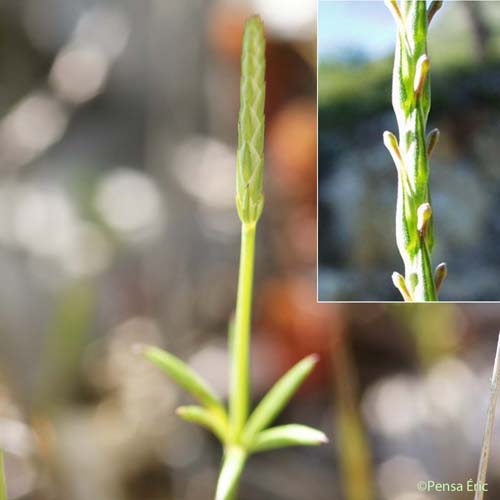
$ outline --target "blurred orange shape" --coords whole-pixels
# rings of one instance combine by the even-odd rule
[[[269,343],[275,350],[274,355],[276,370],[283,372],[291,367],[299,360],[312,353],[320,354],[321,361],[310,376],[309,382],[305,387],[312,387],[325,382],[328,374],[332,350],[344,329],[344,320],[341,309],[337,306],[330,304],[317,304],[316,299],[316,291],[313,285],[314,281],[305,277],[294,277],[292,278],[274,279],[267,282],[258,293],[259,300],[258,329],[261,335],[268,337]]]
[[[240,55],[241,51],[245,20],[252,13],[247,10],[239,8],[229,8],[220,6],[214,8],[208,28],[208,34],[209,42],[211,46],[217,54],[227,58],[236,62],[240,60]]]
[[[315,197],[316,189],[317,128],[317,119],[316,104],[314,100],[301,98],[293,101],[276,114],[270,124],[268,134],[268,146],[274,178],[289,196],[304,198]]]

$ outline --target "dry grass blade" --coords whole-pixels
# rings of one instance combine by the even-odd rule
[[[484,496],[483,485],[485,485],[491,445],[498,395],[500,388],[500,336],[499,334],[493,371],[491,380],[490,397],[487,413],[486,425],[484,434],[481,454],[478,473],[476,486],[478,490],[475,494],[474,500],[482,500]]]

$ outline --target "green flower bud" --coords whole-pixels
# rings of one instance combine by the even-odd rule
[[[236,201],[239,217],[244,224],[256,224],[262,212],[264,200],[263,191],[263,167],[264,133],[265,129],[264,120],[265,88],[265,43],[263,23],[258,16],[253,16],[246,23],[244,32],[241,64],[240,107],[238,123],[237,178],[236,195]]]

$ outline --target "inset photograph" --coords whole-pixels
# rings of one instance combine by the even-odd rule
[[[318,13],[318,174],[318,301],[395,301],[418,302],[451,301],[496,301],[500,299],[499,211],[500,207],[500,92],[500,3],[494,2],[356,1],[320,1]]]

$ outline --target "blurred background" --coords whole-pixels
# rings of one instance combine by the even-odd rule
[[[382,1],[320,1],[318,16],[319,92],[319,275],[318,296],[320,300],[402,300],[391,281],[392,272],[405,270],[396,246],[394,230],[397,183],[396,168],[381,141],[385,129],[398,133],[391,102],[391,81],[395,35],[394,21]],[[440,128],[441,138],[431,161],[431,188],[435,225],[436,244],[433,256],[434,266],[444,260],[448,265],[448,277],[439,296],[443,301],[491,301],[500,299],[500,283],[495,277],[500,269],[500,226],[498,216],[500,193],[500,146],[498,140],[500,128],[500,6],[499,2],[454,1],[444,3],[444,8],[434,17],[429,36],[429,50],[431,61],[432,106],[428,126]]]
[[[416,494],[417,480],[461,481],[476,475],[500,310],[497,306],[412,308],[374,305],[348,307],[316,305],[316,17],[315,2],[281,2],[131,1],[23,0],[2,3],[0,21],[0,376],[0,444],[5,451],[10,500],[207,500],[214,490],[221,456],[220,446],[208,433],[175,417],[175,407],[190,400],[153,367],[132,355],[131,346],[138,341],[166,347],[208,378],[223,398],[227,395],[226,325],[234,307],[239,247],[239,225],[234,205],[236,123],[239,97],[239,50],[245,16],[258,11],[265,20],[268,39],[266,177],[266,206],[258,234],[253,349],[253,384],[255,403],[285,369],[310,352],[321,354],[319,367],[279,420],[319,426],[331,439],[330,445],[313,449],[290,449],[253,456],[244,474],[240,500],[302,500],[424,500],[433,497]],[[490,479],[492,499],[499,495],[500,448],[494,444]]]
[[[0,444],[5,450],[10,499],[64,500],[207,499],[214,489],[221,454],[218,444],[204,432],[179,420],[173,412],[184,397],[162,374],[130,354],[130,346],[138,341],[165,346],[207,376],[224,397],[227,390],[226,330],[235,302],[240,226],[235,207],[235,153],[239,103],[240,47],[245,17],[258,12],[265,22],[268,38],[266,208],[258,236],[254,388],[256,399],[318,340],[307,320],[307,311],[296,317],[288,311],[306,296],[314,304],[316,244],[316,1],[296,0],[287,3],[265,0],[21,0],[0,4],[0,418]],[[246,498],[280,498],[284,474],[300,469],[304,456],[311,467],[321,458],[312,452],[291,452],[284,463],[279,455],[256,458],[243,487]],[[305,393],[291,412],[312,422],[320,421],[327,405],[314,391]],[[290,483],[284,497],[297,494]]]

